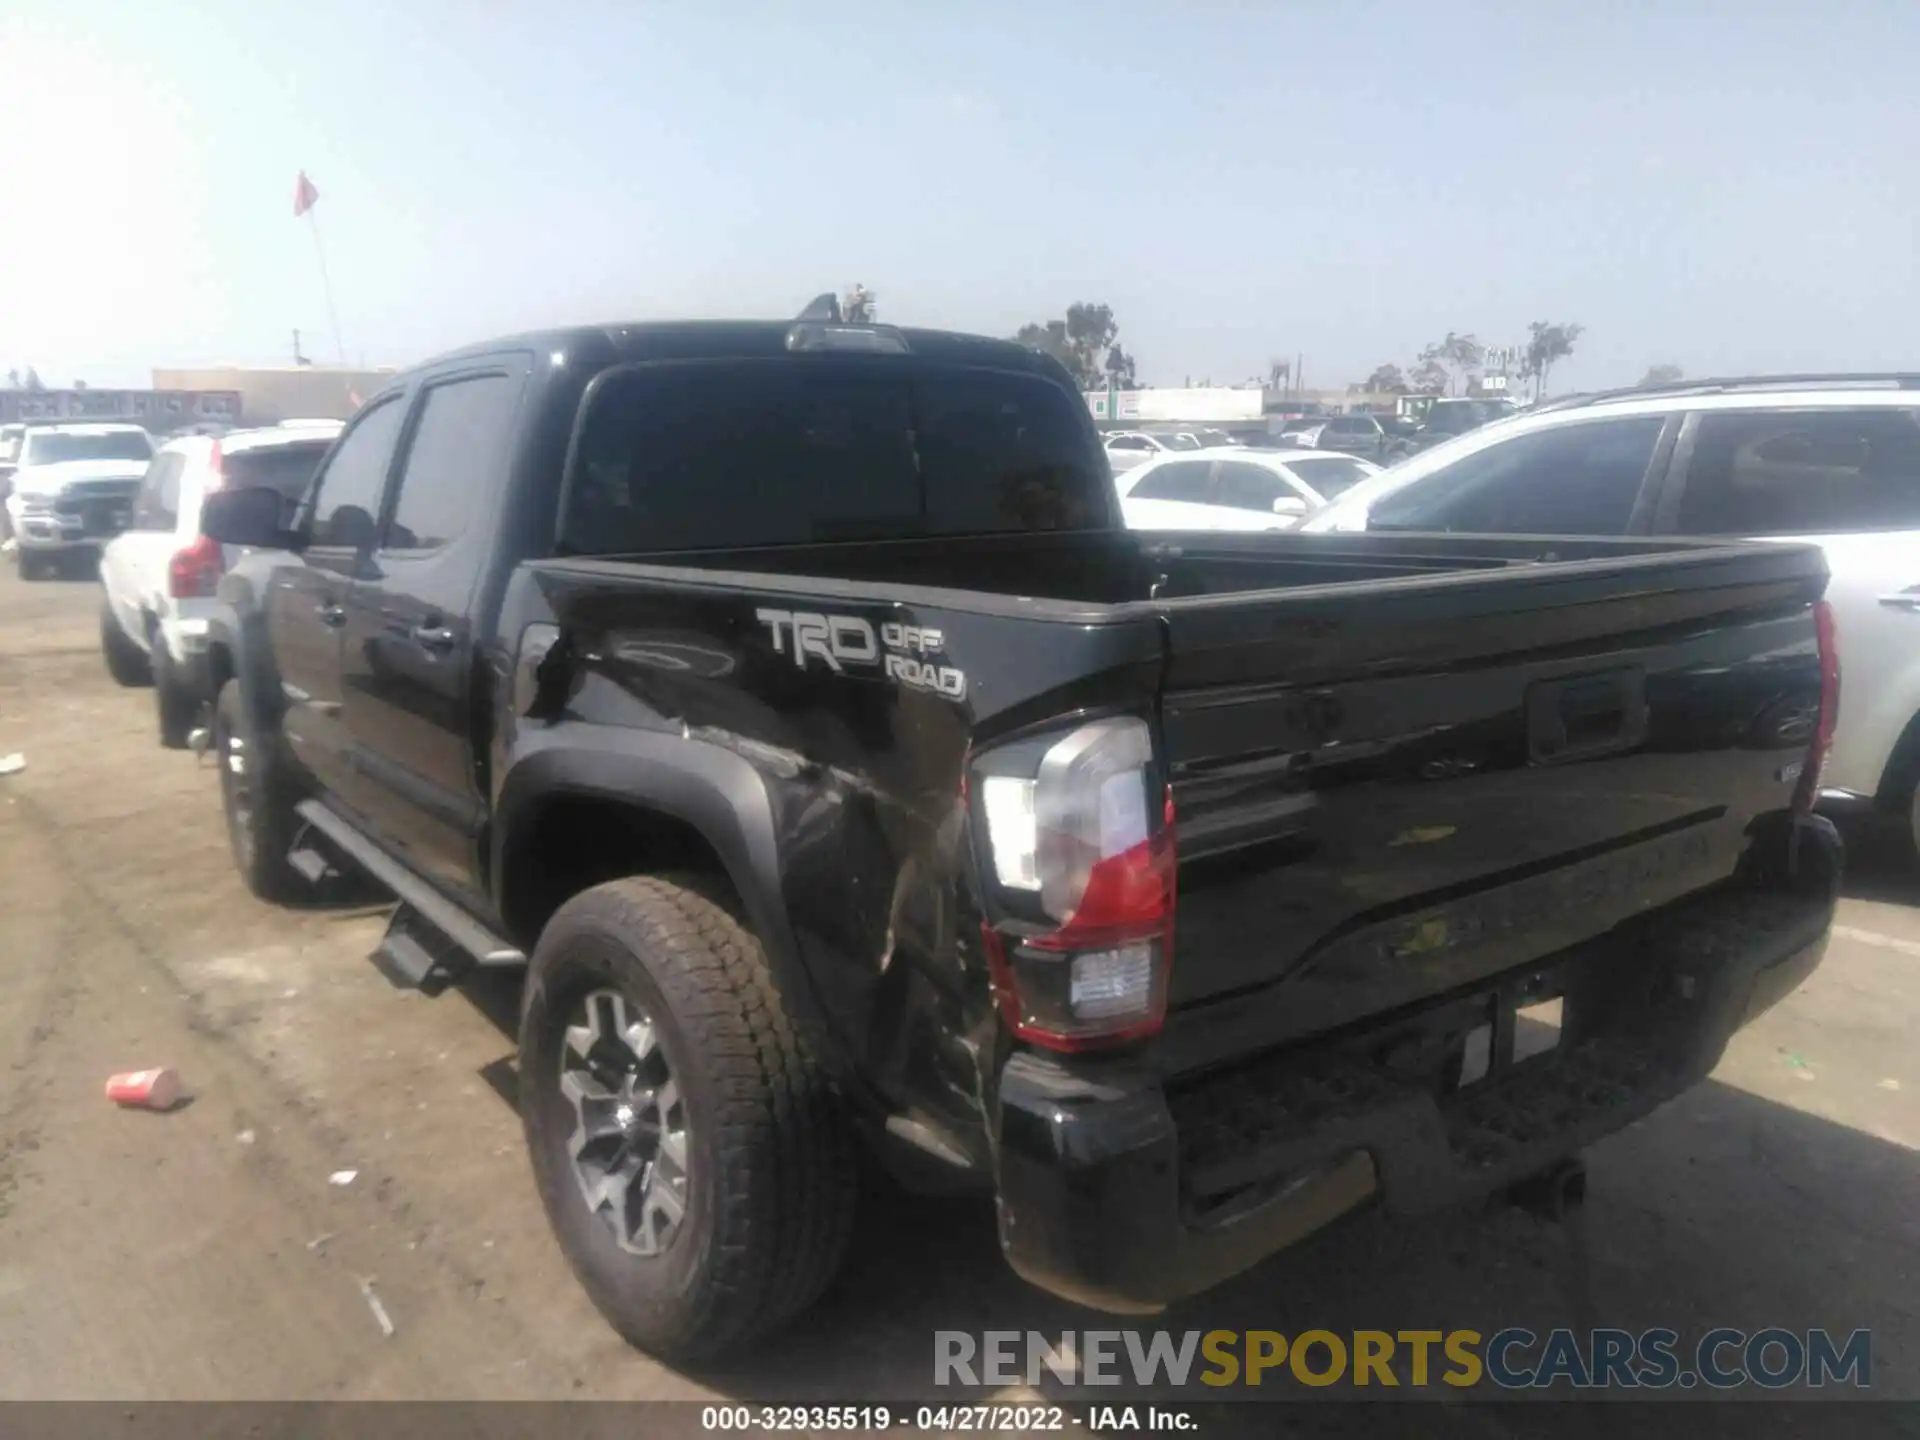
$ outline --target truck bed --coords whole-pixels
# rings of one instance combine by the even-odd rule
[[[1644,913],[1732,881],[1761,835],[1784,826],[1820,697],[1813,605],[1825,586],[1824,562],[1812,547],[1516,537],[1053,534],[545,562],[536,567],[561,619],[604,639],[730,635],[728,681],[634,676],[654,710],[699,732],[743,735],[848,773],[913,822],[847,842],[884,871],[932,844],[971,750],[1072,712],[1152,705],[1178,818],[1178,937],[1159,1063],[1181,1073],[1462,990],[1592,940]],[[838,676],[769,657],[755,607],[774,604],[938,627],[969,688],[961,706],[901,692],[878,675]],[[840,919],[818,918],[861,968],[886,944],[886,916]],[[859,904],[832,892],[793,897],[801,908]]]

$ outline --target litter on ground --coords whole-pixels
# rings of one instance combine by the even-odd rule
[[[383,1334],[390,1339],[395,1333],[395,1327],[385,1308],[373,1288],[371,1279],[361,1277],[358,1281],[359,1288]]]

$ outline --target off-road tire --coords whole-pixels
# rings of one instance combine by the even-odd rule
[[[853,1223],[857,1171],[851,1127],[842,1103],[799,1035],[757,939],[719,899],[720,890],[702,876],[664,875],[617,879],[574,896],[549,921],[531,959],[520,1024],[520,1107],[538,1188],[560,1246],[593,1302],[627,1341],[657,1356],[683,1361],[713,1360],[780,1326],[809,1306],[830,1283],[844,1258]],[[567,1147],[575,1116],[558,1083],[567,1027],[584,995],[609,988],[652,1017],[686,1108],[689,1158],[686,1212],[670,1242],[654,1257],[622,1249],[609,1225],[587,1207]]]
[[[103,595],[100,612],[100,632],[103,657],[110,677],[120,686],[132,688],[152,683],[152,675],[148,657],[126,633],[114,614],[110,602]]]
[[[228,679],[221,687],[214,706],[209,749],[219,766],[222,804],[235,863],[250,891],[260,899],[282,903],[304,898],[311,890],[305,878],[290,865],[287,858],[301,825],[295,811],[300,795],[286,774],[285,764],[272,744],[263,743],[236,679]],[[236,804],[236,773],[231,769],[234,739],[240,740],[250,786],[250,803],[244,817]]]
[[[26,582],[34,582],[43,578],[46,573],[47,563],[46,558],[29,550],[23,545],[18,545],[15,552],[19,578]]]

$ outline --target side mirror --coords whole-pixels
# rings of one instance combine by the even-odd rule
[[[249,487],[227,491],[215,491],[202,502],[201,529],[207,537],[221,544],[259,548],[296,550],[303,548],[305,537],[284,527],[281,519],[287,502],[279,491],[265,487]]]
[[[1272,506],[1273,513],[1282,516],[1304,517],[1307,512],[1307,505],[1304,499],[1297,497],[1281,497],[1274,500]]]

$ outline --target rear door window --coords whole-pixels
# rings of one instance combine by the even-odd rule
[[[1039,376],[952,367],[807,359],[641,366],[608,374],[589,402],[568,489],[560,543],[570,553],[618,554],[1038,530],[1103,528],[1114,524],[1109,469],[1085,430],[1084,412],[1062,388]]]
[[[185,456],[180,451],[167,451],[156,457],[147,469],[135,500],[130,528],[139,531],[172,531],[177,526],[180,483],[185,463]]]
[[[220,464],[225,488],[270,488],[292,502],[301,499],[328,447],[326,441],[308,444],[280,445],[240,451],[224,455]]]
[[[1515,534],[1616,535],[1626,533],[1665,420],[1657,415],[1569,423],[1505,440],[1479,450],[1437,470],[1372,506],[1369,528]]]
[[[1128,499],[1183,501],[1195,503],[1206,503],[1211,463],[1204,461],[1178,461],[1157,466],[1128,491]]]
[[[1920,529],[1920,410],[1877,406],[1850,410],[1703,413],[1700,418],[1675,526],[1682,533],[1748,536],[1837,534]]]

